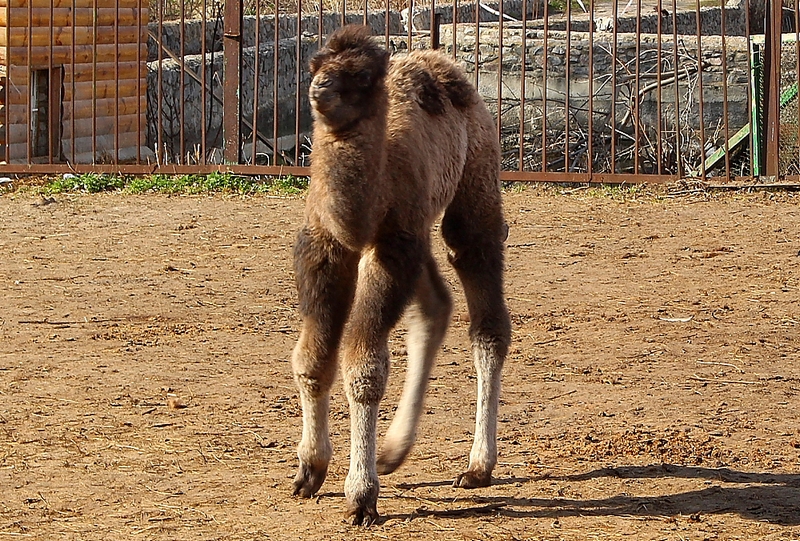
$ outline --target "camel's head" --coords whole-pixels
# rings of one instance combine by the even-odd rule
[[[309,90],[309,96],[314,114],[317,120],[325,123],[334,130],[345,129],[359,119],[376,112],[376,105],[384,92],[383,81],[387,73],[389,58],[388,52],[375,43],[368,28],[363,26],[350,25],[339,29],[331,35],[325,47],[315,54],[310,63],[311,74],[313,78]]]

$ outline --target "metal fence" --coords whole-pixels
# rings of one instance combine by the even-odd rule
[[[0,174],[81,172],[164,173],[227,171],[248,174],[307,174],[311,147],[307,63],[329,33],[346,23],[368,24],[394,55],[411,49],[435,47],[459,60],[494,113],[503,150],[503,179],[526,181],[613,182],[661,181],[681,178],[796,177],[800,174],[800,104],[797,81],[800,70],[800,0],[447,0],[227,0],[0,0]]]

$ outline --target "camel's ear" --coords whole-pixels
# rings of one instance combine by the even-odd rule
[[[311,59],[309,67],[311,76],[314,77],[317,72],[329,56],[327,49],[323,49],[314,54],[314,55]]]
[[[390,57],[390,53],[384,49],[380,49],[380,56],[378,60],[380,67],[379,74],[379,78],[385,77],[388,71],[389,61]]]

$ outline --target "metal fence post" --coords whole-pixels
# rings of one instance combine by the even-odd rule
[[[223,94],[223,134],[224,140],[223,159],[226,164],[238,164],[240,160],[240,118],[241,114],[240,91],[241,56],[242,44],[241,38],[242,18],[242,0],[230,0],[225,2],[224,13],[224,30],[223,43],[224,65]]]
[[[441,17],[441,13],[436,13],[432,11],[431,41],[431,49],[440,49],[440,37]]]
[[[782,14],[782,0],[766,0],[765,21],[764,80],[764,99],[766,114],[764,119],[766,156],[764,171],[767,176],[777,176],[779,172],[780,93],[781,46]]]

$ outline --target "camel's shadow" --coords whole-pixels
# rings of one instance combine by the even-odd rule
[[[604,468],[576,475],[524,479],[518,478],[496,480],[496,484],[515,484],[551,480],[566,482],[578,482],[605,477],[650,479],[663,478],[683,478],[706,479],[720,483],[699,490],[656,496],[631,496],[624,493],[601,499],[533,498],[490,496],[477,496],[472,498],[471,505],[454,510],[452,498],[433,498],[426,496],[426,500],[447,504],[448,510],[429,510],[421,507],[409,514],[399,514],[385,517],[406,520],[421,516],[466,517],[489,513],[510,518],[553,518],[575,516],[690,516],[735,513],[743,518],[787,526],[800,525],[800,474],[762,473],[749,473],[723,468],[718,469],[665,464],[656,466]],[[443,482],[399,485],[410,492],[402,497],[413,499],[413,489],[447,484]]]

